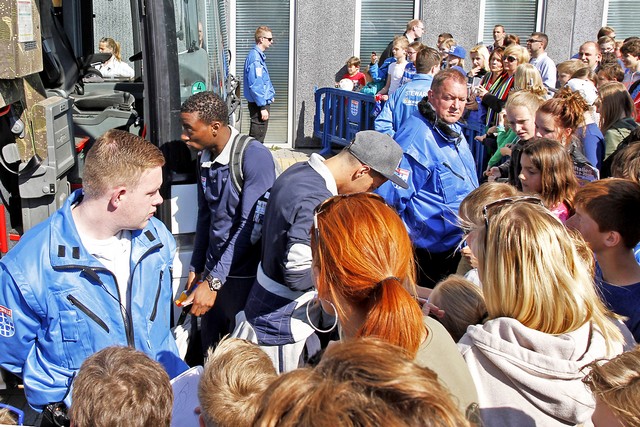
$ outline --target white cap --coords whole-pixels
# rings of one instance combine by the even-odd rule
[[[585,100],[589,106],[594,104],[598,98],[598,92],[594,84],[590,80],[586,80],[573,78],[567,82],[566,86],[570,88],[574,92],[579,92]]]

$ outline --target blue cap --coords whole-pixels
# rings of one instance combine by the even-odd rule
[[[451,55],[455,56],[462,59],[465,59],[466,55],[466,50],[461,46],[455,45],[450,48],[448,53]]]

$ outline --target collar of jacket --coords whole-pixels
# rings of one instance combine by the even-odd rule
[[[454,129],[453,126],[448,124],[438,117],[433,107],[429,101],[426,95],[418,104],[418,108],[419,112],[425,119],[444,139],[457,145],[459,144],[462,138],[461,134]]]

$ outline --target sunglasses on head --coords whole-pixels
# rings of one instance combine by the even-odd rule
[[[322,202],[314,209],[313,224],[313,229],[315,234],[316,242],[320,243],[320,232],[318,220],[318,216],[331,206],[337,203],[348,199],[356,195],[381,202],[381,203],[386,204],[385,200],[380,195],[369,192],[364,193],[352,193],[337,195],[329,198]]]
[[[489,212],[492,210],[496,210],[507,205],[522,203],[537,204],[541,206],[545,206],[540,198],[532,196],[515,196],[513,197],[501,198],[490,203],[484,206],[482,210],[485,226],[486,229],[484,238],[485,240],[485,248],[487,244],[487,238],[489,226],[489,222],[490,216]]]

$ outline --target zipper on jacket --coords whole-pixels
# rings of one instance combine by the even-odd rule
[[[108,327],[106,323],[101,319],[92,311],[75,297],[70,294],[66,297],[71,303],[96,323],[103,329],[108,333],[110,332]]]
[[[465,180],[465,177],[456,172],[449,163],[445,161],[445,162],[442,163],[444,167],[445,166],[448,169],[457,177],[463,180]]]
[[[156,317],[157,313],[158,304],[161,291],[163,277],[164,271],[160,271],[160,277],[158,285],[153,308],[150,318],[150,321],[154,321]]]

